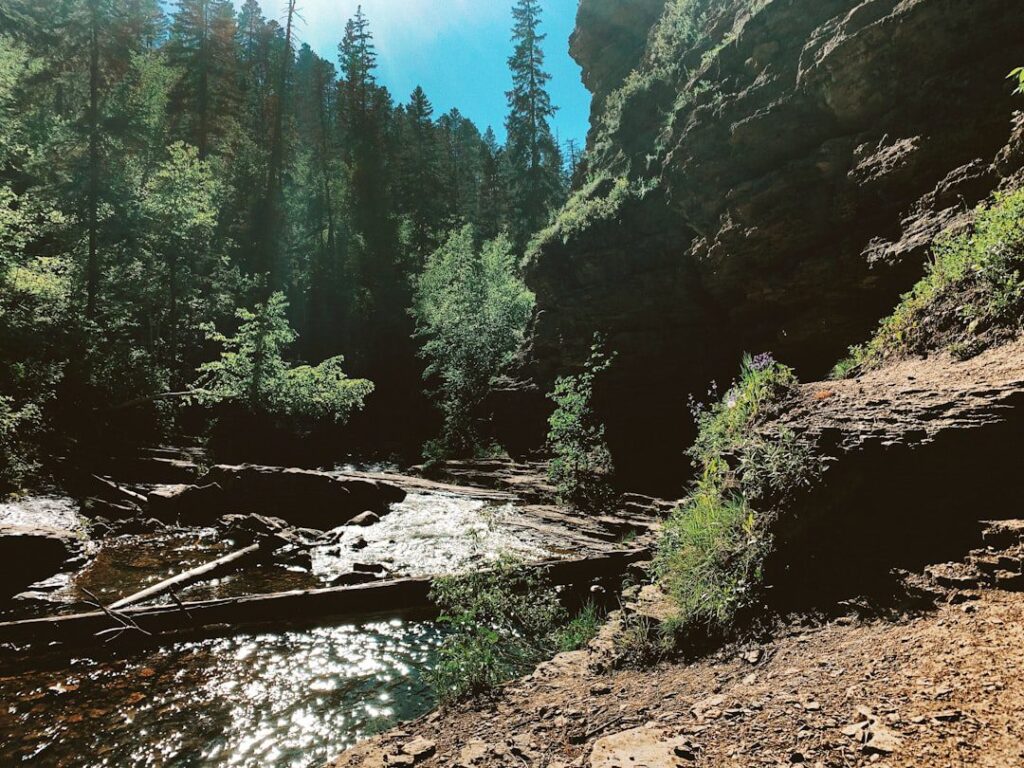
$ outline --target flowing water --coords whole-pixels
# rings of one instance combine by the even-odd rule
[[[67,766],[226,766],[273,768],[315,766],[372,732],[428,711],[435,703],[425,677],[443,633],[434,622],[399,619],[292,631],[250,633],[167,645],[129,653],[112,648],[93,649],[77,657],[7,655],[0,663],[0,765]],[[394,575],[449,574],[510,551],[532,559],[545,555],[544,547],[508,524],[511,507],[440,494],[412,494],[376,526],[339,531],[336,543],[315,549],[310,570],[269,566],[252,568],[182,593],[183,598],[192,599],[323,585],[358,562],[382,564]],[[104,597],[123,595],[226,550],[212,531],[200,529],[166,534],[117,537],[95,547],[89,567],[54,593],[54,599],[70,599],[81,585]],[[64,515],[74,512],[58,505]]]

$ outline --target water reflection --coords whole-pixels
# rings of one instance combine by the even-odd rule
[[[179,644],[151,651],[130,660],[78,658],[66,672],[36,669],[0,677],[0,763],[63,766],[248,766],[303,768],[318,764],[361,738],[396,721],[420,715],[433,705],[423,675],[440,640],[439,630],[431,623],[394,621],[275,634],[254,634]]]

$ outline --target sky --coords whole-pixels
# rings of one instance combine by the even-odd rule
[[[502,142],[507,105],[505,93],[512,85],[506,62],[511,52],[512,0],[297,0],[302,17],[297,29],[299,43],[307,43],[320,55],[337,64],[337,44],[341,40],[346,20],[352,16],[360,3],[370,22],[378,53],[379,79],[391,92],[396,101],[405,102],[415,87],[421,84],[439,116],[455,106],[482,130],[491,125]],[[580,69],[568,54],[568,40],[574,25],[578,0],[543,0],[546,67],[553,77],[549,87],[553,103],[560,108],[552,124],[562,142],[572,138],[582,144],[588,128],[590,97],[581,82]],[[286,0],[261,0],[265,15],[282,21]]]

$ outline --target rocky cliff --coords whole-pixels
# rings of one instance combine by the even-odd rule
[[[678,480],[685,465],[681,452],[692,435],[685,406],[688,393],[702,394],[711,379],[724,384],[742,352],[770,350],[809,379],[822,375],[851,343],[861,341],[921,274],[931,239],[1018,172],[1021,158],[1012,116],[1024,103],[1005,78],[1010,69],[1024,62],[1024,14],[1015,0],[665,0],[582,0],[572,49],[596,98],[586,183],[528,255],[527,278],[538,299],[529,373],[540,389],[584,360],[594,331],[603,331],[620,358],[601,395],[613,445],[626,471],[665,468]]]

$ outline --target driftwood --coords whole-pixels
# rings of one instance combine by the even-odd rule
[[[218,559],[176,575],[117,601],[108,606],[109,609],[117,611],[145,601],[178,588],[237,567],[246,559],[258,553],[262,549],[263,543],[257,543],[233,552]]]
[[[141,632],[156,636],[188,630],[204,630],[211,633],[228,633],[252,626],[276,625],[281,627],[383,616],[396,616],[422,614],[435,610],[429,598],[433,580],[429,577],[391,580],[363,585],[287,592],[227,599],[192,602],[176,601],[176,605],[148,607],[135,606],[114,612],[119,624],[129,620]],[[89,644],[111,628],[110,611],[101,611],[0,623],[0,642]],[[594,578],[621,576],[630,564],[650,557],[645,550],[620,550],[589,558],[545,562],[534,565],[554,585],[569,585],[588,582]]]
[[[121,486],[112,481],[91,473],[90,477],[110,492],[118,496],[123,500],[140,505],[146,505],[148,500],[146,496]]]
[[[88,590],[83,588],[86,595],[91,599],[90,604],[98,608],[108,617],[115,622],[116,626],[98,632],[94,635],[98,638],[110,635],[109,639],[104,642],[109,642],[118,638],[127,631],[137,631],[144,635],[148,636],[152,634],[140,628],[130,617],[126,617],[110,607],[104,605],[97,596]]]

